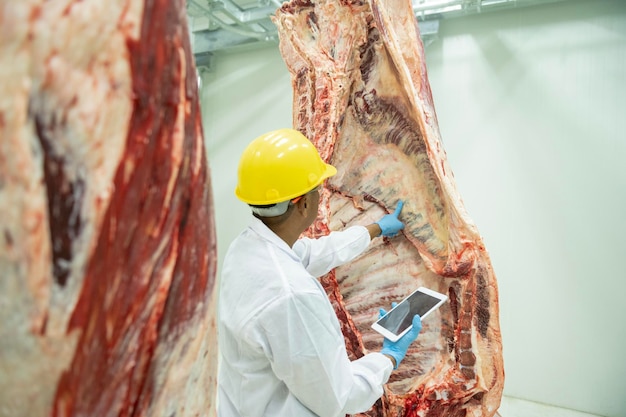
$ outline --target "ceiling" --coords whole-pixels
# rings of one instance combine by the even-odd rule
[[[282,3],[282,0],[187,0],[187,11],[191,33],[192,45],[197,67],[209,67],[216,52],[247,50],[267,45],[278,44],[277,30],[270,17]],[[412,0],[414,12],[419,24],[422,38],[426,44],[437,37],[440,19],[460,17],[475,14],[521,7],[535,6],[564,0]]]

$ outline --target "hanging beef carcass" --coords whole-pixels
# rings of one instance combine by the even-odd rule
[[[279,9],[274,19],[279,31],[281,53],[291,73],[294,92],[293,115],[295,127],[312,139],[325,159],[338,168],[338,174],[327,182],[318,218],[309,233],[316,236],[352,224],[366,224],[393,210],[400,199],[405,202],[400,218],[407,224],[402,238],[379,239],[366,254],[350,265],[339,268],[324,278],[325,286],[341,320],[348,350],[357,358],[367,351],[380,349],[381,337],[370,329],[380,307],[387,308],[421,285],[449,294],[449,302],[424,321],[422,333],[386,388],[384,397],[366,414],[370,416],[485,417],[496,415],[500,403],[504,379],[496,279],[489,258],[477,229],[465,211],[443,149],[427,74],[424,52],[417,23],[408,0],[339,1],[335,0],[291,0]]]
[[[215,368],[214,299],[216,248],[210,180],[202,133],[195,70],[191,54],[183,0],[56,0],[0,0],[0,223],[0,416],[169,416],[214,415]]]

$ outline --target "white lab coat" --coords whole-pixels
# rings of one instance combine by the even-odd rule
[[[338,416],[367,411],[383,393],[383,384],[387,382],[393,367],[390,359],[376,351],[352,362],[348,358],[338,319],[322,287],[316,278],[353,259],[364,251],[371,241],[366,227],[358,226],[317,239],[302,238],[291,248],[255,217],[250,226],[235,239],[227,252],[222,269],[218,315],[218,333],[221,359],[218,380],[218,417],[225,417],[270,417]]]

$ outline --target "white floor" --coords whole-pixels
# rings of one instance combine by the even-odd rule
[[[595,415],[567,409],[560,408],[552,406],[504,396],[502,399],[500,407],[498,411],[501,417],[603,417]]]

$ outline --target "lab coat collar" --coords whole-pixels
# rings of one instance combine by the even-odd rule
[[[277,235],[260,220],[253,216],[251,222],[249,226],[252,231],[259,235],[262,239],[266,240],[288,254],[293,258],[297,260],[300,259],[286,242]]]

